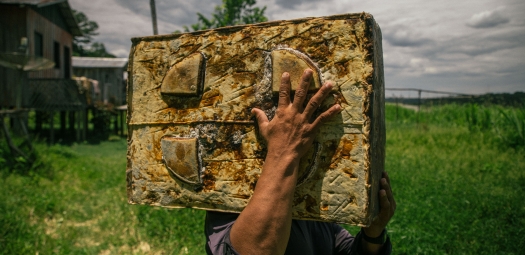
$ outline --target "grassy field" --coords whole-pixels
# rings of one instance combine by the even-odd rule
[[[525,154],[523,148],[510,148],[492,132],[477,132],[461,126],[443,127],[435,124],[415,126],[411,124],[390,123],[387,142],[387,154],[386,167],[391,173],[399,207],[390,227],[390,232],[395,244],[397,254],[521,254],[525,249],[525,205],[522,198],[525,185]]]
[[[391,175],[398,209],[389,227],[395,254],[521,254],[525,247],[525,204],[522,199],[525,185],[525,147],[519,139],[523,128],[523,111],[490,107],[453,105],[420,111],[419,120],[416,112],[389,105],[387,109],[387,150],[386,169]],[[31,169],[24,168],[24,162],[7,160],[7,150],[4,139],[0,141],[0,254],[204,254],[203,211],[187,209],[170,210],[126,204],[125,167],[126,140],[113,137],[112,141],[104,142],[97,145],[83,144],[47,146],[43,143],[36,143],[39,159]],[[355,234],[356,227],[347,227]]]

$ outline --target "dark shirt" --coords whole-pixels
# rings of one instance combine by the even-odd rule
[[[326,255],[352,254],[356,255],[361,254],[361,239],[359,233],[355,238],[347,231],[337,224],[333,223],[299,220],[292,220],[292,226],[289,240],[285,254],[290,255],[296,254],[307,255],[321,254]],[[205,232],[207,239],[206,250],[207,254],[220,255],[238,254],[231,245],[230,238],[230,231],[233,224],[237,218],[239,214],[215,212],[208,211],[206,215],[205,228]],[[391,254],[391,244],[388,238],[380,254],[385,255]]]

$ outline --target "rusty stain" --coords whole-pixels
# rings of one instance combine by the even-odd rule
[[[206,191],[210,191],[215,190],[215,176],[217,176],[217,172],[212,171],[214,170],[217,171],[217,168],[214,168],[212,164],[208,164],[210,165],[207,165],[206,169],[203,173],[202,177],[203,181],[203,190]]]
[[[202,100],[216,99],[217,97],[218,99],[222,98],[222,93],[221,95],[218,89],[213,89],[208,91],[207,91],[203,93]],[[208,106],[206,105],[201,105],[204,106]]]
[[[333,91],[333,95],[332,93],[335,103],[338,104],[342,105],[344,104],[348,105],[348,103],[344,97],[340,92],[336,91],[334,93]]]
[[[351,178],[350,179],[354,180],[358,178],[354,173],[352,168],[348,167],[345,167],[340,170]]]
[[[306,211],[312,214],[314,214],[318,213],[319,209],[319,205],[316,199],[310,195],[308,194],[303,195],[305,196],[299,196],[294,199],[294,205],[297,206],[298,206],[304,202],[304,207]]]
[[[133,203],[152,204],[170,207],[190,207],[240,213],[252,195],[263,166],[267,148],[250,111],[255,107],[262,108],[271,120],[278,104],[274,86],[283,71],[292,72],[292,81],[298,80],[305,67],[313,69],[316,77],[308,97],[312,96],[323,80],[331,80],[337,83],[332,94],[316,111],[317,115],[335,103],[341,104],[344,110],[320,128],[315,142],[321,147],[315,152],[314,147],[300,162],[300,182],[304,183],[296,188],[293,217],[326,221],[344,222],[366,226],[374,215],[378,203],[369,197],[371,169],[373,133],[378,131],[370,129],[372,114],[372,103],[379,104],[380,100],[371,100],[377,86],[382,86],[381,56],[376,55],[381,48],[379,29],[369,14],[348,14],[346,15],[275,22],[164,36],[134,38],[129,68],[132,75],[128,87],[129,123],[127,180],[129,201]],[[172,144],[170,153],[162,145],[162,137],[189,139],[193,149],[187,150]],[[292,59],[288,63],[299,63],[294,70],[288,64],[279,69],[276,58],[283,57]],[[164,160],[172,157],[171,169],[178,169],[176,175],[166,168]],[[177,175],[189,180],[187,184],[178,180]],[[184,67],[186,72],[174,71]],[[203,79],[196,82],[195,77]]]

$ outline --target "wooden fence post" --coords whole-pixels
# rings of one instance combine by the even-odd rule
[[[421,94],[422,90],[418,90],[418,106],[417,119],[417,123],[419,126],[420,117],[421,101]]]

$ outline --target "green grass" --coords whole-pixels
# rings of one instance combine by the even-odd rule
[[[133,206],[127,204],[125,185],[126,151],[126,143],[124,139],[111,142],[104,142],[99,145],[80,144],[67,147],[58,145],[49,147],[37,143],[40,158],[35,167],[25,173],[0,167],[1,174],[0,187],[0,254],[85,254],[147,254],[159,252],[166,254],[201,254],[204,246],[203,224],[204,212],[190,209],[169,210],[144,206]]]
[[[394,247],[394,254],[520,254],[525,248],[525,204],[522,199],[525,185],[525,148],[511,135],[517,131],[523,120],[522,110],[509,108],[453,105],[423,110],[420,114],[418,125],[416,112],[399,108],[397,121],[394,106],[388,105],[387,110],[387,148],[386,169],[390,174],[398,208],[389,226],[389,231]],[[125,187],[126,141],[115,138],[110,142],[103,142],[97,145],[83,144],[47,146],[43,143],[35,143],[39,159],[29,168],[24,162],[9,160],[5,140],[0,140],[0,254],[204,254],[203,211],[187,209],[172,210],[127,204]],[[477,114],[476,121],[472,120],[472,113]],[[358,228],[348,227],[354,233]]]
[[[522,196],[525,189],[525,151],[518,141],[505,138],[510,137],[517,130],[512,128],[512,124],[524,120],[523,116],[509,123],[501,112],[518,116],[523,110],[509,108],[449,105],[420,112],[420,122],[416,123],[418,113],[407,109],[397,109],[398,117],[396,121],[396,107],[388,104],[386,111],[387,119],[386,170],[390,174],[397,205],[397,211],[388,228],[394,247],[394,254],[521,254],[525,249],[525,206]],[[486,117],[484,121],[472,122],[472,113]],[[359,228],[346,227],[355,233]]]
[[[448,128],[430,127],[426,130],[408,130],[401,126],[390,128],[387,144],[387,152],[386,169],[391,173],[398,209],[390,227],[392,237],[398,254],[517,254],[525,249],[525,204],[521,201],[525,185],[525,167],[524,152],[511,149],[500,149],[484,142],[484,133],[473,134],[463,128]]]

